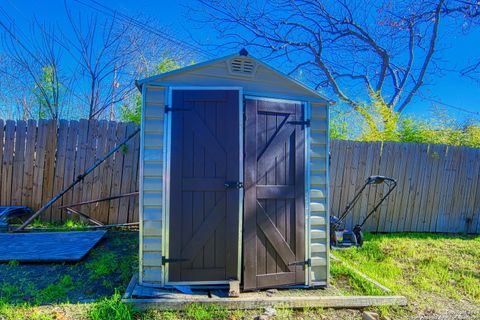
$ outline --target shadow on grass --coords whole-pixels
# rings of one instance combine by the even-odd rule
[[[109,231],[101,242],[81,261],[77,263],[25,264],[13,262],[0,264],[0,301],[13,305],[40,305],[58,303],[89,303],[104,297],[112,297],[116,290],[123,292],[128,284],[131,277],[138,268],[138,233],[129,231]]]

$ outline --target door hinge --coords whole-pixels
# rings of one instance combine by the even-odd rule
[[[184,108],[173,108],[168,105],[165,105],[164,110],[165,113],[176,111],[189,111],[192,109]]]
[[[244,187],[243,183],[238,181],[226,181],[224,184],[226,189],[239,189]]]
[[[304,261],[295,261],[288,264],[288,266],[303,266],[305,265],[310,267],[311,265],[311,259],[308,259]]]
[[[286,122],[289,124],[296,125],[302,125],[308,127],[310,127],[311,123],[310,119],[306,119],[308,120],[300,121],[290,121]]]
[[[189,261],[189,259],[181,258],[167,258],[164,256],[162,256],[162,265],[164,265],[168,263],[179,263]]]

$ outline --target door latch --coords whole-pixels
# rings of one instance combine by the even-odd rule
[[[237,181],[229,182],[228,181],[224,183],[226,189],[239,189],[244,187],[242,182]]]
[[[304,261],[295,261],[288,264],[288,266],[302,266],[306,265],[307,266],[311,266],[311,259],[308,259]]]
[[[296,125],[302,125],[308,127],[310,127],[311,123],[310,119],[306,119],[308,120],[300,121],[290,121],[286,122],[289,124]]]
[[[192,109],[186,108],[175,108],[168,106],[170,105],[165,105],[164,110],[165,113],[176,111],[189,111]]]

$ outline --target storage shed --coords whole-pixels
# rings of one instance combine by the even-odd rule
[[[140,193],[140,256],[139,281],[141,285],[164,287],[179,285],[219,286],[237,279],[244,290],[290,286],[325,286],[328,281],[329,258],[328,229],[328,113],[329,101],[318,93],[251,56],[244,49],[239,53],[140,80],[136,83],[142,94]]]

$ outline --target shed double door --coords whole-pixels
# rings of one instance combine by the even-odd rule
[[[239,108],[239,92],[235,90],[173,90],[171,112],[172,117],[170,174],[169,251],[166,260],[168,267],[168,281],[173,282],[221,282],[238,278],[239,240],[239,191],[238,186],[240,169]]]
[[[249,290],[299,284],[305,284],[305,211],[305,170],[304,166],[305,140],[302,104],[270,100],[259,100],[247,99],[245,105],[245,152],[244,183],[245,189],[244,212],[243,249],[244,268],[243,273],[243,289]]]

